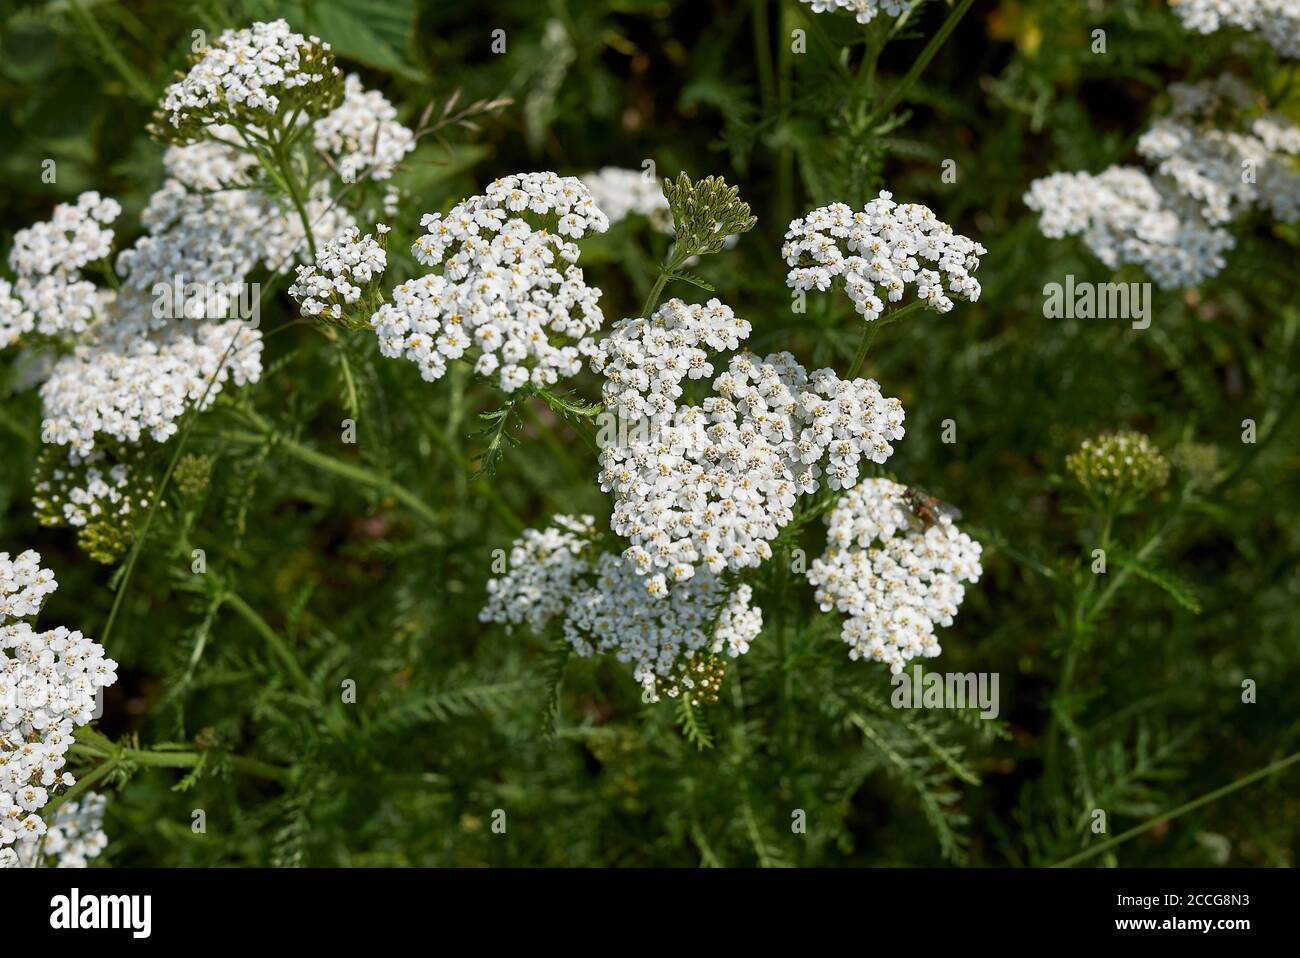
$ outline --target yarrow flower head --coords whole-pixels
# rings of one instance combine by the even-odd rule
[[[1090,498],[1106,508],[1123,509],[1165,485],[1169,476],[1169,463],[1146,435],[1131,431],[1120,431],[1084,441],[1076,452],[1066,458],[1066,468]]]
[[[38,459],[34,480],[33,507],[38,522],[47,526],[66,526],[77,530],[78,545],[95,561],[110,563],[117,561],[130,544],[136,519],[152,503],[154,480],[142,463],[143,456],[137,451],[122,451],[125,461],[114,461],[104,450],[96,448],[84,457],[73,454],[70,460],[65,449],[55,446],[46,446]]]
[[[49,819],[47,831],[41,840],[19,843],[16,847],[0,848],[0,868],[9,867],[31,868],[38,867],[71,868],[84,868],[107,847],[108,839],[102,827],[107,804],[107,797],[95,792],[89,792],[78,799],[67,801],[60,805]]]
[[[349,227],[318,251],[313,265],[300,265],[297,269],[297,279],[288,289],[289,294],[299,305],[303,317],[326,316],[335,320],[343,320],[346,306],[354,305],[362,298],[363,288],[375,283],[386,268],[386,235],[390,229],[380,223],[376,228],[378,239],[370,234],[361,237],[358,227]]]
[[[858,213],[842,202],[819,208],[790,223],[782,253],[788,266],[787,285],[796,290],[825,290],[838,279],[859,313],[868,321],[877,319],[885,309],[885,302],[898,303],[911,285],[919,302],[942,314],[953,309],[953,296],[975,302],[982,288],[973,275],[985,250],[979,243],[955,232],[923,204],[895,204],[890,193],[884,190]]]
[[[854,14],[858,24],[868,24],[878,15],[882,14],[889,17],[896,17],[905,12],[914,4],[915,0],[800,0],[804,3],[810,5],[813,13],[821,13],[842,11]]]
[[[359,76],[352,74],[346,77],[342,104],[313,124],[314,145],[317,150],[330,155],[335,161],[340,177],[344,183],[354,183],[363,175],[375,180],[389,179],[402,159],[415,148],[415,134],[396,120],[397,110],[379,91],[365,90]]]
[[[320,117],[334,108],[342,97],[342,78],[329,45],[316,37],[295,33],[283,19],[252,24],[251,28],[224,30],[213,45],[196,54],[191,68],[167,88],[150,132],[166,142],[189,143],[203,137],[213,125],[224,124],[258,128],[275,127],[281,117]]]
[[[1155,166],[1154,176],[1137,167],[1112,166],[1099,174],[1058,173],[1033,181],[1023,200],[1040,215],[1040,229],[1047,238],[1080,235],[1088,249],[1111,269],[1130,264],[1142,267],[1161,288],[1192,287],[1222,272],[1236,239],[1223,227],[1251,208],[1263,208],[1281,222],[1300,221],[1300,176],[1295,159],[1300,156],[1300,127],[1283,116],[1262,110],[1258,97],[1236,76],[1225,74],[1209,81],[1170,85],[1173,109],[1154,123],[1138,140],[1138,152]]]
[[[1059,172],[1033,181],[1024,199],[1027,207],[1041,213],[1039,228],[1049,238],[1079,235],[1090,251],[1112,270],[1128,264],[1141,266],[1162,289],[1193,286],[1221,271],[1226,263],[1225,255],[1236,243],[1227,230],[1209,225],[1191,204],[1137,168],[1113,166],[1099,174]]]
[[[91,721],[97,692],[116,681],[116,663],[104,656],[104,648],[77,632],[60,627],[39,633],[25,620],[35,616],[58,583],[50,571],[40,567],[40,554],[29,550],[12,559],[9,553],[0,553],[0,848],[33,842],[47,833],[47,824],[38,814],[56,790],[76,784],[72,774],[62,771],[75,727]]]
[[[104,296],[94,283],[82,277],[81,270],[89,264],[106,259],[111,251],[115,232],[108,227],[121,214],[120,204],[96,192],[82,193],[75,203],[58,203],[50,220],[15,232],[8,262],[17,278],[12,290],[6,282],[0,292],[0,347],[20,333],[33,329],[46,336],[62,332],[80,333],[90,325],[103,306]],[[22,303],[14,304],[11,291]]]
[[[659,701],[661,696],[689,696],[693,703],[715,700],[727,659],[745,654],[762,628],[762,611],[752,605],[752,589],[743,585],[728,593],[721,578],[706,572],[664,594],[648,594],[641,578],[620,554],[598,551],[592,518],[560,515],[545,530],[526,530],[512,546],[508,573],[488,581],[488,599],[480,613],[481,621],[514,625],[524,623],[538,633],[560,617],[564,635],[579,655],[611,654],[631,666],[647,702]]]
[[[886,662],[895,675],[915,656],[934,657],[942,651],[934,628],[950,625],[965,595],[963,583],[976,583],[981,575],[981,545],[957,529],[949,516],[940,514],[930,523],[917,516],[907,502],[907,487],[886,479],[867,479],[841,498],[828,518],[827,551],[812,563],[806,574],[823,612],[835,610],[847,615],[841,634],[852,659]]]
[[[105,328],[59,361],[40,389],[45,415],[42,438],[48,443],[66,446],[83,455],[95,447],[97,433],[102,433],[121,443],[136,444],[145,433],[158,442],[164,442],[177,432],[177,420],[190,406],[202,411],[212,404],[228,380],[240,386],[260,378],[262,341],[259,332],[238,321],[174,324],[146,337],[131,328]]]
[[[1220,226],[1253,207],[1263,207],[1277,220],[1290,223],[1300,219],[1300,174],[1295,165],[1300,152],[1300,126],[1283,116],[1259,111],[1255,94],[1235,75],[1227,74],[1195,84],[1172,84],[1173,107],[1167,116],[1158,119],[1138,141],[1137,149],[1180,194],[1200,204],[1199,211],[1208,223]]]
[[[608,221],[579,179],[537,172],[498,179],[483,194],[461,202],[446,214],[426,214],[420,222],[427,232],[412,245],[413,256],[424,266],[440,266],[442,270],[396,286],[391,299],[370,317],[383,356],[404,357],[418,365],[424,380],[435,381],[445,373],[448,362],[469,354],[474,356],[477,374],[498,377],[501,388],[509,393],[529,384],[541,388],[579,371],[582,357],[594,348],[590,337],[604,322],[598,303],[601,290],[588,286],[577,262],[580,250],[572,240],[607,229]],[[547,225],[535,228],[526,217],[530,214]]]
[[[1262,34],[1265,40],[1283,57],[1300,58],[1300,0],[1170,0],[1171,7],[1186,28],[1204,34],[1213,33],[1226,28],[1235,28]]]
[[[894,452],[891,442],[902,438],[904,413],[899,400],[885,398],[874,380],[841,381],[830,368],[809,372],[787,352],[760,358],[747,352],[737,353],[712,383],[714,393],[697,405],[680,402],[683,381],[714,375],[704,347],[733,349],[750,334],[750,326],[715,299],[700,307],[673,299],[649,318],[622,319],[595,352],[591,365],[606,377],[603,393],[607,410],[617,417],[618,431],[601,444],[601,490],[614,493],[613,531],[632,542],[625,553],[652,593],[667,592],[667,582],[689,580],[701,564],[715,574],[755,567],[772,556],[770,543],[791,520],[797,497],[818,491],[823,476],[831,489],[849,488],[858,481],[861,461],[883,462]]]

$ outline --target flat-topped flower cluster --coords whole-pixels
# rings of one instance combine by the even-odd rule
[[[945,313],[953,309],[953,296],[975,302],[982,288],[973,275],[985,250],[979,243],[956,233],[924,204],[897,204],[889,191],[882,191],[859,212],[840,202],[819,208],[790,223],[781,253],[790,269],[786,280],[791,289],[823,291],[839,281],[858,312],[868,321],[877,319],[885,309],[885,302],[899,303],[910,286],[918,300],[934,311]]]
[[[750,327],[716,299],[701,307],[670,299],[650,319],[632,318],[618,322],[594,354],[592,366],[605,375],[604,396],[609,409],[623,416],[648,416],[649,430],[631,429],[601,451],[600,488],[615,495],[611,528],[632,542],[626,554],[653,593],[666,590],[666,583],[690,579],[700,564],[715,573],[756,567],[771,556],[771,542],[792,519],[796,498],[818,491],[823,480],[833,490],[849,488],[858,481],[862,460],[883,464],[893,452],[892,442],[902,438],[904,413],[900,401],[885,398],[874,380],[843,381],[830,368],[809,372],[788,353],[776,353],[761,359],[747,352],[736,353],[712,383],[714,393],[697,404],[680,403],[684,379],[710,376],[713,370],[701,345],[731,349],[749,336]]]
[[[426,214],[420,221],[426,233],[415,241],[411,252],[422,265],[442,269],[394,287],[391,300],[376,311],[371,320],[383,355],[416,362],[424,379],[434,382],[444,374],[449,362],[470,353],[479,376],[496,377],[502,390],[509,393],[529,384],[543,388],[581,369],[581,356],[594,348],[590,336],[603,324],[598,302],[600,290],[586,285],[574,239],[607,229],[609,223],[579,179],[548,173],[534,173],[499,178],[482,194],[459,203],[446,214]],[[527,217],[531,216],[545,225],[534,226]]]
[[[1154,174],[1136,166],[1112,166],[1098,174],[1062,171],[1033,181],[1024,199],[1027,206],[1040,214],[1039,228],[1047,238],[1077,236],[1111,270],[1127,264],[1139,266],[1163,289],[1192,287],[1221,273],[1237,240],[1226,227],[1255,208],[1286,224],[1300,219],[1300,127],[1287,117],[1262,109],[1257,95],[1235,75],[1225,74],[1195,84],[1171,84],[1172,107],[1138,139],[1137,152],[1154,166]]]
[[[1186,28],[1204,34],[1215,33],[1222,29],[1233,28],[1259,33],[1281,56],[1300,59],[1300,0],[1170,0],[1171,8]]]
[[[183,144],[201,136],[204,128],[218,123],[262,127],[278,122],[281,111],[313,115],[325,112],[339,103],[342,81],[329,44],[316,37],[298,34],[282,19],[223,31],[213,45],[196,54],[192,67],[165,90],[154,132]]]
[[[488,598],[479,616],[482,621],[514,625],[524,623],[539,634],[559,618],[564,636],[579,655],[611,654],[630,666],[647,702],[685,694],[695,700],[711,700],[726,657],[735,658],[747,652],[762,627],[762,611],[752,604],[752,589],[744,584],[728,592],[722,579],[706,571],[666,593],[648,594],[641,578],[622,555],[598,551],[593,517],[557,515],[546,529],[525,531],[511,546],[508,572],[487,582]]]
[[[827,551],[813,562],[806,573],[823,611],[835,610],[847,615],[841,633],[851,658],[885,662],[896,675],[914,656],[935,657],[942,651],[934,627],[950,625],[964,597],[964,583],[975,583],[983,572],[980,563],[981,545],[957,529],[949,515],[940,515],[929,525],[912,512],[905,498],[906,487],[887,479],[868,479],[847,493],[828,516]]]
[[[40,555],[30,549],[12,558],[8,552],[0,553],[0,847],[37,841],[48,831],[40,812],[55,791],[75,784],[74,776],[63,770],[74,729],[91,721],[98,691],[116,681],[116,662],[105,657],[103,648],[78,632],[59,627],[38,633],[28,621],[36,616],[48,595],[58,587],[54,574],[40,566]]]

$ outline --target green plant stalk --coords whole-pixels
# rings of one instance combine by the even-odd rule
[[[868,322],[864,322],[864,329],[854,361],[851,367],[847,378],[851,380],[858,376],[869,350],[881,329],[898,321],[908,314],[917,310],[925,305],[923,301],[917,300],[891,313],[883,315],[875,320]]]
[[[286,152],[282,136],[275,144],[273,153],[282,176],[288,193],[301,221],[310,257],[313,264],[316,258],[316,244],[310,218],[307,213],[301,187],[289,156]]]
[[[971,6],[974,0],[959,0],[939,29],[932,37],[902,80],[897,84],[869,116],[865,125],[869,127],[891,111],[906,95]]]
[[[73,800],[101,780],[125,765],[168,768],[192,768],[200,763],[208,753],[201,751],[148,750],[113,744],[109,748],[80,737],[69,748],[71,754],[99,760],[99,764],[81,776],[73,786],[54,797],[41,811],[46,816],[68,801]],[[291,773],[290,769],[252,758],[224,753],[225,760],[236,770],[252,776],[282,783],[288,780]],[[96,740],[106,741],[97,733],[93,733]]]
[[[821,46],[842,78],[848,81],[852,82],[852,75],[842,60],[840,54],[821,23],[821,15],[800,9],[801,21],[810,27],[810,31]]]
[[[235,592],[228,592],[222,597],[223,604],[229,607],[248,623],[267,643],[273,652],[289,670],[295,682],[307,697],[312,698],[318,696],[319,690],[305,673],[287,642],[267,623],[263,617]]]
[[[786,135],[782,135],[778,164],[778,203],[777,208],[781,223],[789,223],[794,217],[794,188],[795,156],[793,146]],[[783,122],[789,119],[791,110],[793,79],[792,51],[790,43],[783,39],[778,49],[778,94],[780,115]],[[790,36],[788,5],[783,3],[779,10],[780,34],[784,39]]]
[[[100,48],[105,58],[118,73],[135,96],[143,102],[152,103],[156,101],[157,95],[149,82],[137,71],[133,68],[80,0],[71,0],[71,7],[86,30],[92,37]]]
[[[1261,779],[1279,772],[1300,761],[1300,751],[1260,769],[1222,787],[1164,813],[1051,866],[1057,868],[1070,867],[1104,852],[1154,828],[1235,792]]]
[[[683,254],[679,249],[674,249],[659,268],[659,273],[643,305],[641,313],[642,318],[648,319],[659,303],[659,299],[671,275],[690,257],[690,253]]]
[[[236,430],[224,430],[218,435],[228,440],[250,444],[259,444],[271,439],[276,446],[302,462],[332,474],[393,496],[417,516],[433,528],[441,524],[438,515],[429,505],[409,490],[391,479],[365,467],[333,458],[285,436],[268,431],[252,432]]]
[[[1080,640],[1088,620],[1084,614],[1097,583],[1097,575],[1093,574],[1084,588],[1079,590],[1071,615],[1070,628],[1066,641],[1066,650],[1055,694],[1058,703],[1066,698],[1073,686],[1080,648]],[[1052,707],[1047,730],[1044,760],[1048,778],[1055,778],[1058,770],[1061,725],[1065,725],[1070,735],[1077,735],[1077,729],[1069,712],[1064,704],[1056,704]],[[1098,546],[1104,552],[1108,550],[1114,517],[1113,512],[1107,511],[1103,518]]]
[[[770,111],[774,94],[773,72],[770,60],[771,52],[771,41],[768,20],[768,0],[752,0],[751,16],[753,29],[754,57],[758,72],[762,110],[765,115]]]

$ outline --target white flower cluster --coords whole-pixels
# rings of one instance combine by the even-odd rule
[[[1185,28],[1205,34],[1213,33],[1225,28],[1234,28],[1261,33],[1267,42],[1282,56],[1295,58],[1300,56],[1300,0],[1170,0],[1171,6]]]
[[[79,799],[65,802],[56,809],[48,824],[48,830],[40,841],[25,842],[14,848],[0,848],[0,867],[30,867],[84,868],[107,847],[108,839],[102,827],[107,804],[106,796],[95,792],[88,792]]]
[[[164,151],[163,166],[167,176],[194,192],[212,192],[248,186],[256,178],[259,162],[246,137],[237,127],[227,124],[215,124],[206,129],[209,138],[185,145],[171,145]],[[255,129],[249,132],[261,136],[263,131]]]
[[[74,453],[69,467],[54,467],[47,476],[39,477],[34,485],[32,502],[33,508],[38,514],[58,515],[66,525],[78,529],[106,515],[129,516],[134,509],[147,507],[149,498],[141,495],[139,483],[134,481],[131,468],[127,463],[119,462],[101,467],[102,457],[99,450],[94,450],[84,459]]]
[[[316,37],[306,37],[293,31],[285,20],[253,23],[250,28],[225,30],[181,79],[166,88],[161,109],[174,128],[197,121],[204,125],[264,114],[266,121],[273,120],[286,93],[324,86],[340,72],[325,55],[330,46]]]
[[[24,334],[32,331],[35,325],[35,319],[32,313],[21,300],[13,296],[13,286],[7,281],[0,277],[0,349],[4,349],[15,342]]]
[[[858,23],[867,24],[879,14],[896,18],[913,5],[914,0],[802,0],[803,3],[810,5],[814,13],[842,11],[853,13]]]
[[[526,529],[511,547],[507,574],[487,582],[488,599],[479,616],[482,621],[513,625],[526,624],[536,633],[541,633],[552,619],[564,612],[579,587],[579,580],[590,571],[590,563],[583,557],[594,535],[594,520],[592,516],[557,515],[542,530]]]
[[[242,385],[260,377],[260,332],[237,323],[182,323],[182,317],[156,307],[153,284],[178,279],[234,291],[255,264],[268,223],[248,206],[249,190],[194,195],[172,179],[152,199],[142,219],[150,234],[119,256],[119,268],[128,275],[121,291],[101,289],[79,275],[81,267],[109,256],[114,232],[106,227],[121,212],[117,202],[85,192],[75,204],[58,206],[51,221],[17,232],[9,258],[19,277],[14,287],[0,280],[0,347],[33,328],[40,333],[69,332],[77,334],[73,352],[56,359],[40,387],[45,415],[43,440],[84,454],[92,449],[97,430],[133,443],[145,430],[161,441],[175,431],[174,420],[201,395],[209,379],[216,379],[208,403],[228,378]],[[228,292],[220,304],[185,313],[194,319],[224,313],[229,304]],[[291,229],[272,220],[269,235],[291,240]],[[219,359],[239,331],[227,365],[218,371]]]
[[[289,295],[300,304],[301,315],[309,317],[325,314],[339,320],[343,314],[343,306],[357,303],[363,291],[359,284],[368,284],[379,277],[386,269],[386,251],[372,235],[361,236],[358,227],[349,227],[318,251],[314,265],[298,265],[296,282],[289,287]],[[382,236],[390,229],[380,223],[376,228]]]
[[[1194,286],[1224,269],[1226,252],[1236,243],[1228,231],[1208,225],[1190,204],[1160,185],[1139,168],[1113,166],[1100,173],[1057,173],[1033,181],[1024,199],[1027,207],[1041,213],[1040,229],[1049,239],[1078,234],[1091,252],[1112,270],[1129,263],[1143,267],[1158,285],[1165,289]]]
[[[147,337],[130,328],[102,328],[99,334],[77,347],[74,353],[60,360],[40,390],[44,408],[43,438],[46,443],[68,445],[74,452],[85,453],[94,447],[97,432],[123,442],[136,444],[144,433],[163,443],[177,431],[176,421],[191,405],[202,410],[212,404],[227,380],[241,386],[261,377],[261,334],[238,321],[221,323],[172,324]]]
[[[376,181],[390,178],[403,157],[415,148],[415,134],[396,120],[397,110],[378,90],[365,91],[360,76],[352,74],[346,77],[343,101],[335,110],[313,123],[314,148],[335,158],[340,177],[344,183],[352,183],[365,174]]]
[[[835,609],[848,616],[842,628],[842,638],[850,647],[850,658],[887,662],[896,675],[915,656],[936,657],[941,651],[934,627],[950,625],[964,596],[963,582],[979,581],[981,546],[954,526],[949,516],[941,515],[929,528],[912,513],[904,498],[905,487],[885,479],[866,480],[841,499],[828,518],[829,532],[826,552],[812,563],[806,574],[823,612]]]
[[[668,202],[663,193],[660,180],[641,171],[615,167],[605,167],[600,170],[583,175],[581,181],[590,193],[597,207],[605,213],[611,226],[633,215],[645,216],[661,231],[672,233],[672,222]]]
[[[531,382],[535,387],[550,385],[582,368],[580,356],[593,348],[589,337],[604,321],[598,305],[599,289],[588,286],[577,263],[579,249],[572,241],[590,231],[604,232],[609,223],[579,180],[550,173],[536,173],[499,178],[484,194],[463,201],[446,214],[425,214],[420,223],[427,231],[412,247],[413,256],[424,266],[441,266],[443,270],[397,285],[391,297],[371,318],[383,356],[404,357],[418,365],[424,380],[433,381],[444,375],[448,362],[476,349],[475,371],[482,376],[498,375],[501,388],[510,393]],[[555,222],[555,230],[532,227],[525,213]]]
[[[148,233],[117,257],[117,268],[126,278],[125,287],[144,298],[156,284],[180,281],[199,284],[208,292],[206,309],[185,314],[190,318],[225,318],[231,303],[221,299],[221,292],[240,287],[259,262],[274,273],[310,259],[302,218],[287,200],[274,199],[251,187],[259,163],[254,155],[240,147],[244,137],[233,126],[217,126],[210,132],[222,142],[207,139],[184,146],[170,146],[163,159],[167,180],[151,198],[140,219]],[[316,248],[356,223],[351,214],[331,198],[329,180],[320,180],[310,187],[304,205]]]
[[[33,327],[38,333],[81,332],[91,323],[102,304],[102,295],[93,282],[82,278],[81,268],[109,256],[115,232],[107,227],[120,215],[121,207],[115,200],[101,197],[97,192],[84,192],[74,204],[62,203],[57,205],[50,220],[15,232],[8,262],[17,277],[13,291],[26,309],[19,309],[12,303],[7,283],[0,297],[0,347]]]
[[[830,368],[809,373],[787,352],[760,359],[747,352],[735,353],[726,370],[712,381],[714,394],[697,405],[679,404],[683,379],[709,377],[714,371],[702,347],[735,348],[751,328],[715,299],[701,307],[673,299],[661,306],[649,320],[634,318],[621,320],[594,353],[591,366],[607,378],[603,392],[607,408],[619,416],[620,425],[643,416],[601,450],[601,489],[614,494],[613,531],[632,542],[625,554],[653,594],[667,592],[667,582],[689,580],[702,563],[713,573],[756,567],[771,556],[770,542],[792,519],[797,496],[817,492],[824,469],[831,489],[849,488],[857,482],[862,459],[882,463],[894,452],[890,442],[903,438],[903,407],[897,399],[886,399],[874,380],[841,381]]]
[[[62,771],[75,728],[92,720],[97,691],[116,681],[116,662],[104,657],[104,649],[78,632],[61,627],[37,633],[25,619],[35,616],[49,593],[58,587],[51,571],[40,568],[40,554],[29,550],[11,559],[9,553],[0,553],[0,847],[35,841],[44,835],[48,827],[39,814],[56,788],[76,784],[72,775]]]
[[[825,290],[838,278],[858,311],[868,321],[875,320],[886,309],[882,298],[895,303],[901,300],[908,286],[914,284],[916,297],[941,314],[953,309],[952,295],[975,302],[980,294],[980,285],[973,275],[985,250],[980,244],[955,232],[923,204],[895,204],[889,191],[882,191],[858,213],[842,202],[819,208],[790,223],[781,253],[790,269],[786,283],[795,290]]]
[[[724,654],[735,659],[746,652],[763,627],[762,610],[752,605],[752,588],[743,584],[727,595],[719,577],[706,572],[679,586],[666,595],[647,594],[642,579],[622,556],[605,552],[595,564],[596,585],[574,596],[564,624],[565,635],[581,656],[608,653],[633,666],[633,676],[642,686],[645,700],[658,702],[661,685],[670,697],[678,695],[678,681],[688,689],[694,688],[691,672],[681,666],[691,653]]]
[[[273,230],[274,216],[265,198],[253,190],[227,190],[208,194],[191,192],[177,180],[169,179],[153,194],[140,218],[147,233],[117,256],[117,268],[124,278],[124,296],[132,300],[132,307],[119,310],[124,320],[157,328],[176,318],[198,319],[221,318],[230,314],[232,296],[265,256],[268,231]],[[169,316],[167,311],[154,309],[154,288],[159,284],[194,284],[204,295],[184,298],[183,315]]]
[[[1278,115],[1258,112],[1255,94],[1238,79],[1228,74],[1206,82],[1170,85],[1174,105],[1168,116],[1157,119],[1138,141],[1138,152],[1157,167],[1154,176],[1137,167],[1113,166],[1099,174],[1059,173],[1033,181],[1025,198],[1026,205],[1040,213],[1040,229],[1047,238],[1080,235],[1088,249],[1112,270],[1126,264],[1140,265],[1163,288],[1190,287],[1216,275],[1226,266],[1226,253],[1235,246],[1235,239],[1223,226],[1253,207],[1262,207],[1284,223],[1300,220],[1300,174],[1294,164],[1300,153],[1300,127]],[[1228,115],[1237,129],[1218,128]]]
[[[482,621],[513,625],[524,623],[539,633],[556,617],[563,617],[563,634],[580,656],[608,653],[631,666],[647,701],[658,701],[662,690],[671,697],[697,689],[705,657],[725,654],[733,659],[745,653],[762,628],[762,611],[751,605],[753,591],[745,585],[726,595],[721,579],[706,571],[666,594],[647,594],[641,578],[622,556],[606,552],[591,560],[593,519],[560,515],[544,531],[528,530],[512,545],[509,572],[488,582],[488,599],[479,616]]]
[[[1157,120],[1138,141],[1137,150],[1182,195],[1201,204],[1198,211],[1211,225],[1222,225],[1254,206],[1265,207],[1278,221],[1293,222],[1300,218],[1300,173],[1294,163],[1300,152],[1300,126],[1277,114],[1250,115],[1256,103],[1252,91],[1236,77],[1226,73],[1216,79],[1195,84],[1174,84],[1169,88],[1175,105],[1168,116]],[[1215,127],[1216,118],[1228,111],[1243,125],[1240,130],[1226,130]]]

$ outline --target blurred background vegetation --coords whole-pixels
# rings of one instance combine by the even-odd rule
[[[819,614],[809,589],[773,562],[757,586],[767,625],[752,653],[729,671],[721,703],[699,710],[713,746],[702,750],[681,729],[673,706],[643,706],[629,673],[615,662],[564,657],[555,641],[476,622],[493,550],[554,512],[608,514],[590,455],[568,425],[537,403],[492,476],[475,475],[483,422],[500,395],[462,376],[426,385],[410,363],[384,361],[365,332],[347,341],[359,388],[358,444],[338,443],[347,404],[334,348],[303,326],[268,340],[262,383],[227,395],[200,422],[188,448],[212,466],[209,483],[167,493],[171,507],[147,543],[107,651],[124,665],[99,727],[112,738],[209,750],[197,774],[125,767],[114,777],[105,862],[114,865],[804,865],[1051,864],[1098,845],[1089,813],[1104,808],[1113,836],[1300,749],[1300,517],[1297,513],[1297,228],[1249,221],[1223,275],[1193,292],[1156,293],[1152,325],[1042,317],[1044,283],[1112,278],[1079,244],[1043,239],[1021,197],[1034,176],[1135,161],[1134,144],[1173,81],[1229,69],[1271,84],[1281,68],[1261,41],[1185,33],[1162,0],[978,0],[883,129],[864,134],[830,49],[859,48],[866,33],[848,16],[815,16],[793,0],[497,0],[485,5],[391,0],[5,3],[0,42],[0,243],[87,188],[122,200],[118,247],[134,238],[135,216],[161,181],[161,150],[144,133],[161,88],[184,63],[194,35],[279,16],[324,38],[413,124],[427,103],[509,96],[513,105],[440,143],[426,139],[399,175],[405,228],[504,173],[544,169],[575,175],[607,165],[724,176],[755,209],[758,228],[697,269],[754,328],[754,350],[791,349],[805,364],[849,366],[860,330],[844,297],[813,295],[808,314],[793,314],[778,248],[789,220],[826,201],[859,205],[881,188],[921,203],[985,246],[981,301],[889,328],[865,368],[907,407],[907,433],[888,469],[962,507],[964,527],[985,544],[985,574],[943,636],[942,670],[1000,673],[1002,713],[996,722],[890,709],[887,670],[847,660],[838,615]],[[1118,545],[1133,551],[1170,523],[1146,563],[1085,634],[1072,689],[1058,683],[1069,620],[1098,530],[1062,465],[1083,438],[1122,426],[1147,432],[1167,454],[1192,441],[1227,481],[1180,506],[1188,469],[1115,528]],[[90,562],[67,530],[41,529],[30,514],[41,410],[19,355],[0,356],[0,549],[37,548],[61,582],[44,619],[100,635],[113,597],[114,569]],[[1093,865],[1293,865],[1300,815],[1294,767],[1090,857]],[[668,239],[633,220],[582,246],[588,280],[603,289],[607,321],[636,312]],[[428,501],[439,521],[423,523],[397,500],[284,455],[284,440],[364,463]],[[881,56],[877,81],[885,91],[903,76],[949,11],[936,1]],[[226,428],[232,404],[256,407],[281,440],[232,442]],[[306,689],[267,648],[263,626],[286,639],[308,680]],[[1048,747],[1053,708],[1074,718],[1064,754]],[[284,768],[266,779],[232,768],[231,753]],[[283,291],[264,310],[263,329],[290,315]],[[206,549],[209,575],[190,574],[190,549]],[[1242,420],[1260,423],[1260,443],[1242,444]],[[806,54],[790,51],[791,30],[809,30]],[[813,523],[803,547],[820,553],[822,525]],[[356,682],[356,705],[338,703],[343,681]],[[1258,683],[1258,702],[1242,704],[1242,680]],[[807,834],[791,833],[793,810],[807,812]],[[956,421],[958,442],[939,441],[944,419]],[[496,808],[509,816],[505,836],[490,829]],[[44,159],[57,160],[57,182],[41,181]],[[207,812],[207,834],[190,830],[196,808]],[[1090,50],[1096,28],[1106,30],[1106,54]],[[505,30],[505,54],[490,50],[495,29]]]

